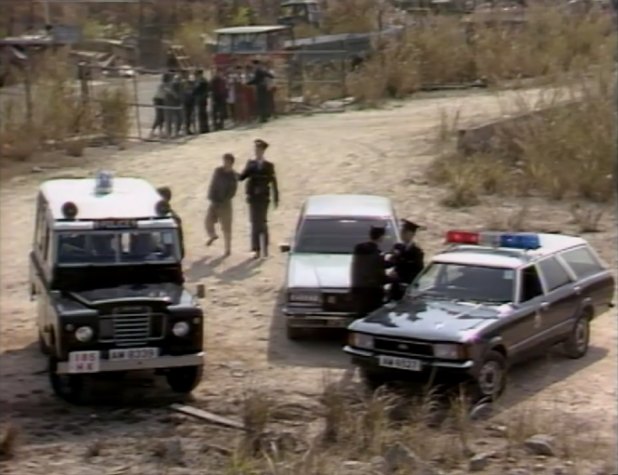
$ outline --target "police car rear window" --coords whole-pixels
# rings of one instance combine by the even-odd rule
[[[369,233],[371,226],[381,226],[386,228],[386,234],[381,245],[383,251],[390,250],[395,242],[395,234],[392,224],[389,219],[353,218],[344,218],[334,217],[332,218],[311,218],[304,221],[297,236],[294,252],[313,253],[352,254],[355,245],[369,240]]]

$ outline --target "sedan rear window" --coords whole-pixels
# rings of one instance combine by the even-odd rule
[[[412,286],[412,293],[421,292],[456,300],[501,303],[512,302],[515,288],[515,269],[442,263],[431,263]]]
[[[388,219],[348,218],[338,218],[309,218],[302,223],[296,239],[294,252],[307,253],[352,254],[355,245],[369,240],[369,231],[372,226],[381,226],[386,227],[386,234],[381,245],[382,251],[390,250],[395,242],[396,237],[392,222]]]
[[[584,247],[568,251],[561,254],[561,257],[566,261],[567,265],[571,268],[578,278],[583,278],[600,272],[604,270],[602,266],[591,252],[587,248]]]

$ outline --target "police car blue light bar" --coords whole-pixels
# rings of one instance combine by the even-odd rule
[[[458,244],[479,245],[483,246],[507,248],[530,250],[541,248],[540,238],[537,234],[527,233],[508,233],[486,232],[472,232],[452,230],[447,232],[446,238],[446,242],[450,244]]]

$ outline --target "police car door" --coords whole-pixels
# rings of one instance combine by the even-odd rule
[[[578,303],[579,297],[574,288],[573,280],[561,262],[553,256],[541,260],[538,265],[543,283],[547,293],[545,301],[542,304],[542,313],[543,320],[541,325],[543,330],[543,343],[550,343],[555,342],[572,328],[573,319],[577,314],[579,307]]]

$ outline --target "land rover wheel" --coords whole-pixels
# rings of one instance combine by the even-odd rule
[[[68,402],[74,404],[80,404],[82,400],[84,387],[84,375],[64,374],[57,374],[57,359],[54,357],[49,357],[49,378],[52,389],[55,395]]]
[[[506,375],[507,369],[506,358],[500,353],[496,351],[490,351],[486,356],[480,366],[473,385],[473,390],[471,395],[476,402],[479,400],[489,400],[494,401],[503,393],[506,388]]]
[[[568,358],[575,359],[581,358],[587,354],[589,346],[590,334],[590,319],[588,314],[584,314],[576,321],[569,337],[564,344],[564,350]]]
[[[167,383],[174,392],[186,394],[192,392],[201,381],[203,372],[203,365],[193,366],[169,369],[166,375]]]

